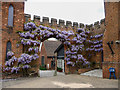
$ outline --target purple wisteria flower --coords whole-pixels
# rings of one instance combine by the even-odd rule
[[[75,35],[73,31],[71,30],[69,30],[68,33],[68,38],[70,36],[74,36]]]
[[[18,63],[20,63],[24,62],[24,58],[23,57],[19,57],[18,59]]]
[[[33,55],[25,54],[26,53],[22,54],[20,58],[18,58],[18,63],[25,64],[29,63],[33,60],[35,60],[40,57],[36,54]]]
[[[77,32],[84,32],[84,29],[80,28],[79,29],[78,27]]]
[[[18,60],[14,55],[10,60],[13,62]]]
[[[71,52],[72,56],[74,54],[77,54],[77,52]]]
[[[78,40],[77,39],[76,43],[82,44],[83,42],[84,41]]]
[[[11,67],[8,67],[4,68],[4,71],[10,71],[11,69]]]
[[[94,37],[95,36],[90,36],[90,39],[93,39]]]
[[[67,65],[72,65],[74,63],[70,61],[69,62],[68,60]]]
[[[21,44],[25,45],[29,45],[34,44],[34,46],[39,45],[40,45],[40,42],[39,42],[35,40],[26,39],[22,38],[24,39],[21,39]]]
[[[71,54],[71,51],[69,50],[65,52],[67,53],[65,54]]]
[[[39,58],[38,54],[34,54],[34,57]]]
[[[7,53],[7,57],[11,57],[15,54],[11,51],[8,51]]]
[[[80,54],[76,55],[78,56],[78,60],[85,59],[82,57],[84,56]]]
[[[67,35],[68,33],[68,32],[64,30],[64,31],[61,32],[62,34]]]
[[[65,40],[70,41],[70,39],[68,38]]]
[[[29,41],[28,40],[26,44],[28,45],[31,45],[31,42]]]
[[[97,41],[94,41],[91,43],[95,44],[99,44],[99,43],[98,39]]]
[[[33,54],[35,55],[32,55],[33,60],[37,60],[35,59],[39,58],[38,54]]]
[[[33,38],[36,36],[34,34],[30,34],[30,37]]]
[[[71,51],[78,51],[80,49],[78,48],[73,45],[72,44]]]
[[[90,40],[87,40],[87,42],[89,42],[90,44],[94,43]]]
[[[90,65],[90,62],[86,61],[84,61],[83,65],[86,66],[84,65]],[[89,67],[90,66],[88,66],[88,67]]]
[[[64,44],[69,45],[71,45],[71,43],[67,41],[65,42],[64,43]]]
[[[30,22],[24,25],[24,30],[26,31],[33,30],[37,28],[35,24],[36,23]]]
[[[34,49],[35,53],[38,53],[38,47],[35,47]]]
[[[12,67],[11,69],[11,73],[15,73],[13,72],[17,73],[18,73],[18,72],[20,69],[20,67]]]
[[[77,38],[78,40],[82,38],[80,34],[76,34],[77,36]]]
[[[68,54],[65,56],[69,57],[72,55]]]
[[[71,58],[76,59],[77,59],[77,56],[76,55],[72,55]]]
[[[90,39],[94,39],[93,38],[97,39],[104,36],[102,35],[104,34],[97,34],[99,35],[91,36],[90,35]]]
[[[75,37],[71,40],[73,41],[77,41],[77,37]]]
[[[86,48],[86,51],[89,51],[90,49],[91,48]]]
[[[95,45],[94,48],[97,48],[102,47],[102,44],[97,44],[99,45]]]
[[[5,65],[7,66],[11,65],[9,63],[9,61],[6,61]]]
[[[32,67],[29,65],[25,65],[21,68],[26,69],[27,69]]]
[[[39,28],[44,28],[44,26],[40,25]]]
[[[102,43],[102,40],[98,41],[101,43]]]
[[[95,35],[94,38],[99,38],[103,36],[103,34],[98,34],[100,35]]]
[[[85,32],[83,32],[79,34],[83,37],[87,37],[86,36]]]
[[[91,51],[92,51],[96,50],[93,48],[88,49]]]
[[[87,34],[88,34],[91,32],[89,31],[84,32]]]
[[[29,48],[28,50],[30,53],[33,49],[34,48]]]
[[[69,61],[70,61],[70,58],[65,57],[67,58],[64,60]]]
[[[91,45],[90,47],[93,48],[95,46]]]
[[[103,48],[98,48],[100,49],[95,49],[95,52],[98,52],[103,51]]]

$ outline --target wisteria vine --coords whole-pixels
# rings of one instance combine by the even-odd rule
[[[22,57],[17,58],[15,57],[13,52],[8,52],[8,57],[12,57],[6,63],[6,69],[5,67],[4,71],[8,71],[11,70],[11,73],[15,72],[17,73],[21,68],[23,69],[27,68],[27,69],[31,67],[30,64],[33,61],[38,59],[39,57],[38,52],[39,54],[39,49],[40,43],[48,39],[49,38],[53,37],[57,39],[63,43],[65,46],[66,44],[67,49],[65,53],[66,53],[66,57],[65,59],[67,63],[67,65],[75,66],[79,67],[80,64],[79,63],[81,63],[81,65],[85,67],[89,67],[90,66],[90,62],[88,60],[88,56],[85,54],[91,54],[91,52],[101,52],[103,50],[102,45],[102,40],[103,34],[100,34],[92,36],[90,31],[84,28],[78,28],[74,33],[72,30],[66,31],[64,30],[62,31],[58,29],[55,29],[48,27],[40,25],[41,26],[36,26],[35,23],[31,22],[28,22],[28,23],[24,25],[24,31],[19,31],[17,32],[21,38],[20,39],[20,43],[25,46],[26,50],[24,52],[21,56]],[[17,66],[14,66],[14,63],[17,62]]]

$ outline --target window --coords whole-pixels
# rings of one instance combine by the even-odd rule
[[[11,42],[9,41],[7,42],[6,51],[6,61],[8,61],[7,54],[8,51],[11,51]]]
[[[44,65],[44,56],[42,56],[42,58],[41,63],[43,67]]]
[[[13,19],[14,9],[12,5],[9,6],[8,17],[8,26],[13,26]]]

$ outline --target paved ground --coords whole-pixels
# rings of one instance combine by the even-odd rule
[[[4,81],[2,86],[6,88],[118,88],[118,82],[117,80],[101,79],[103,78],[93,77],[78,75],[72,74],[70,75],[62,75],[50,77],[44,77],[40,78],[40,77],[27,78],[23,78],[16,80]]]
[[[102,79],[103,76],[102,69],[94,69],[96,70],[92,70],[81,74],[81,75],[90,76],[101,77]]]

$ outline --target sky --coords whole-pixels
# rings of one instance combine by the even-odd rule
[[[42,18],[43,17],[49,17],[49,23],[51,20],[51,18],[56,18],[57,20],[61,19],[67,21],[82,23],[87,24],[91,24],[97,21],[99,21],[104,18],[105,18],[104,9],[104,0],[27,0],[25,3],[25,13],[30,14],[31,14],[33,19],[33,15],[38,15]],[[41,20],[42,22],[42,19]]]

